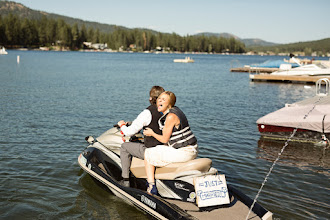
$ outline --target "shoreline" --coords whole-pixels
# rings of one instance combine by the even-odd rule
[[[270,53],[271,54],[263,53],[253,53],[249,52],[245,53],[231,53],[227,52],[221,53],[196,52],[190,52],[170,51],[129,51],[121,50],[123,51],[118,50],[106,49],[102,50],[98,49],[90,49],[70,50],[68,49],[56,50],[41,48],[12,48],[8,49],[7,47],[7,50],[28,51],[43,51],[64,52],[87,52],[93,53],[97,52],[104,53],[134,53],[155,54],[193,54],[218,55],[236,55],[257,56],[288,56],[291,54],[289,53],[282,53],[278,54]],[[299,55],[297,56],[316,57],[329,57],[330,59],[330,54],[328,54],[328,56],[323,55],[321,56],[303,55]]]

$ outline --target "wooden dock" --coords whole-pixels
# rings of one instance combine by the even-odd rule
[[[251,81],[256,81],[273,82],[277,82],[294,83],[311,84],[315,84],[319,79],[326,78],[330,80],[330,76],[289,76],[281,75],[261,74],[250,74],[249,77]]]
[[[230,71],[233,72],[242,72],[259,73],[271,73],[277,71],[278,71],[279,68],[267,68],[251,67],[240,67],[236,68],[231,68]]]

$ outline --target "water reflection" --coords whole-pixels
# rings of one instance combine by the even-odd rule
[[[73,216],[77,212],[81,214],[83,209],[83,217],[89,219],[133,219],[140,220],[151,219],[146,215],[143,212],[139,211],[133,206],[126,203],[120,198],[116,196],[103,184],[99,182],[94,179],[89,175],[84,172],[79,180],[79,184],[83,187],[76,199],[76,203],[68,215]],[[78,216],[79,219],[82,216]]]
[[[325,145],[317,145],[309,143],[289,142],[288,146],[285,149],[280,157],[278,163],[282,163],[288,165],[297,167],[301,169],[305,169],[324,174],[330,177],[330,149],[329,144]],[[257,152],[258,158],[264,159],[270,161],[274,161],[278,156],[285,143],[284,141],[277,141],[261,137],[258,142],[258,147]]]

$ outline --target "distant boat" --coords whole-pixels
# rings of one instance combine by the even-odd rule
[[[9,53],[5,50],[5,47],[2,47],[0,50],[0,55],[5,55]]]
[[[172,60],[175,62],[182,63],[192,63],[195,61],[189,57],[185,57],[185,59],[176,59]]]

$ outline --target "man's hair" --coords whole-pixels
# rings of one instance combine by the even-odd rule
[[[153,86],[150,91],[150,102],[152,105],[156,105],[156,102],[159,95],[165,91],[163,88],[164,87],[158,86]]]

